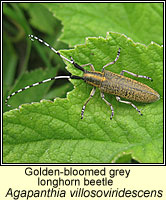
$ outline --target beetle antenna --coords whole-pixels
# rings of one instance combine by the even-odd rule
[[[33,35],[28,35],[31,41],[32,39],[32,41],[36,40],[41,43],[48,47],[55,53],[61,57],[63,59],[74,65],[76,68],[84,72],[87,71],[85,69],[76,63],[74,61],[72,57],[71,56],[71,60],[70,60],[62,55],[50,45],[46,42],[39,38]]]
[[[30,88],[41,84],[44,83],[54,80],[59,79],[83,79],[83,77],[81,77],[72,75],[70,76],[58,76],[47,79],[33,84],[25,87],[16,91],[17,92],[14,92],[7,97],[5,101],[5,104],[9,107],[10,107],[12,106],[8,104],[8,100],[13,96],[21,92]]]

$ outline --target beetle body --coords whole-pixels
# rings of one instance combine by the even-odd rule
[[[120,52],[120,47],[117,53],[117,56],[114,61],[110,62],[102,67],[102,72],[95,71],[94,65],[90,64],[80,65],[75,62],[72,57],[69,59],[60,54],[60,53],[47,43],[41,39],[35,36],[31,35],[29,35],[30,39],[32,40],[36,40],[48,47],[55,53],[61,57],[63,59],[70,63],[79,70],[83,71],[83,75],[82,77],[73,75],[67,76],[58,76],[47,79],[33,84],[25,87],[9,95],[5,101],[6,105],[10,106],[7,103],[10,98],[16,94],[21,92],[27,89],[52,80],[61,79],[82,79],[88,84],[92,85],[93,87],[89,97],[82,107],[81,115],[81,119],[83,119],[84,112],[87,104],[94,95],[97,87],[100,89],[100,92],[102,100],[111,108],[111,114],[110,118],[111,120],[114,115],[114,111],[113,107],[104,97],[104,93],[107,93],[112,94],[116,96],[116,100],[119,102],[131,105],[131,106],[137,110],[140,115],[142,115],[141,111],[131,102],[122,100],[121,99],[120,97],[133,101],[145,103],[151,103],[157,101],[160,97],[160,95],[154,90],[148,86],[142,83],[132,79],[124,76],[124,73],[127,73],[135,77],[143,78],[147,79],[152,80],[151,78],[147,76],[139,75],[133,73],[126,70],[122,70],[120,74],[118,74],[105,70],[105,66],[106,67],[115,63],[119,58]],[[92,71],[88,71],[84,69],[84,67],[89,65]]]
[[[101,91],[106,93],[111,94],[130,100],[138,102],[147,103],[151,103],[157,101],[160,97],[160,95],[154,90],[148,86],[142,83],[132,79],[119,74],[114,73],[106,70],[103,71],[105,72],[90,71],[86,71],[83,76],[85,82],[89,84],[99,88]]]

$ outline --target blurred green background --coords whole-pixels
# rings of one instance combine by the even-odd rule
[[[48,11],[48,9],[41,5],[37,3],[32,4],[28,3],[23,4],[21,3],[4,3],[3,6],[3,95],[4,99],[10,94],[15,91],[23,87],[48,78],[58,75],[65,75],[70,74],[65,70],[65,65],[62,59],[47,48],[36,42],[29,41],[28,34],[33,34],[45,40],[57,49],[69,49],[68,45],[57,40],[60,35],[62,30],[62,24],[57,18],[53,17],[52,13]],[[41,99],[54,99],[55,96],[61,97],[65,97],[67,91],[70,91],[73,87],[71,83],[65,80],[57,81],[55,85],[53,81],[40,87],[40,91],[37,87],[30,90],[25,91],[23,95],[21,94],[17,95],[11,99],[12,108],[26,102],[38,101]],[[5,106],[4,106],[4,111],[11,109]]]

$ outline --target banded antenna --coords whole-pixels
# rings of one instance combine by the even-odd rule
[[[12,106],[8,104],[8,100],[13,96],[25,90],[30,88],[41,84],[44,83],[54,80],[59,79],[83,79],[83,77],[75,76],[76,75],[72,75],[68,76],[58,76],[54,77],[38,82],[35,83],[31,85],[29,85],[23,88],[16,91],[11,94],[6,98],[5,103],[8,107]],[[36,40],[48,47],[55,53],[61,57],[63,59],[74,65],[76,68],[84,72],[85,72],[84,68],[79,65],[76,63],[74,61],[71,56],[71,60],[70,60],[62,55],[56,50],[46,42],[39,38],[35,36],[31,35],[29,35],[29,37],[32,41]]]

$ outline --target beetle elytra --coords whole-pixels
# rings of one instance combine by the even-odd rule
[[[31,35],[29,35],[29,36],[32,41],[36,40],[48,47],[55,53],[59,55],[61,58],[74,65],[74,67],[75,67],[83,72],[83,76],[82,77],[73,75],[67,76],[58,76],[41,81],[25,87],[15,92],[8,96],[5,102],[7,106],[11,106],[7,104],[9,99],[16,94],[21,92],[31,87],[33,87],[46,82],[57,79],[81,79],[85,81],[87,83],[93,86],[93,88],[91,92],[89,97],[83,106],[81,112],[81,119],[83,119],[85,109],[87,104],[94,95],[97,87],[100,89],[101,95],[102,100],[111,108],[111,114],[110,118],[111,120],[114,115],[114,110],[112,105],[105,98],[104,93],[112,94],[116,96],[117,101],[122,103],[129,104],[138,111],[138,112],[141,116],[142,114],[140,111],[133,103],[129,101],[121,100],[121,97],[126,99],[128,100],[145,103],[151,103],[156,101],[160,99],[160,95],[154,90],[148,86],[142,83],[132,79],[124,76],[124,73],[127,73],[135,77],[143,78],[148,79],[152,81],[151,77],[140,75],[135,74],[126,70],[122,70],[119,75],[110,71],[105,70],[106,67],[113,64],[119,59],[120,53],[120,47],[119,49],[116,56],[115,60],[109,63],[104,66],[103,67],[101,72],[95,71],[95,67],[91,64],[79,65],[74,61],[72,57],[69,59],[60,54],[60,53],[47,43],[41,39],[35,36]],[[85,66],[90,66],[90,71],[84,69]]]

